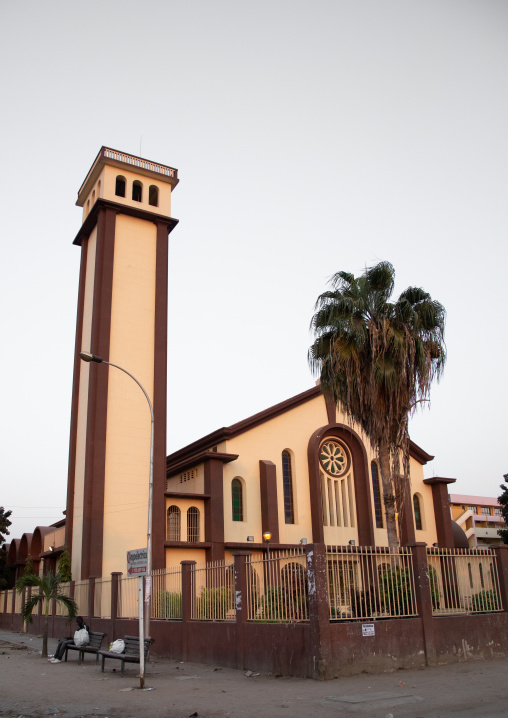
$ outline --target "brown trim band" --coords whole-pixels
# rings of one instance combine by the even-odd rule
[[[101,210],[106,209],[112,210],[116,213],[125,215],[152,222],[157,225],[162,222],[167,226],[168,235],[174,228],[178,224],[179,220],[166,216],[140,209],[102,198],[98,198],[95,203],[89,214],[84,221],[73,242],[76,245],[81,245],[82,241],[90,235],[97,221],[97,217]]]
[[[82,579],[102,575],[104,504],[107,413],[109,371],[91,364],[89,384],[85,466],[85,483],[83,517],[82,562]],[[108,207],[99,209],[97,224],[97,242],[93,307],[92,331],[90,351],[108,361],[109,357],[113,276],[116,211]]]
[[[86,280],[88,245],[88,238],[81,244],[81,263],[80,267],[76,325],[75,348],[70,427],[68,474],[66,514],[66,526],[65,541],[70,555],[72,556],[73,519],[75,478],[75,470],[77,435],[77,420],[79,404],[79,389],[81,362],[79,355],[81,348],[83,325],[84,303]]]
[[[238,454],[232,454],[221,452],[216,452],[207,450],[196,454],[195,454],[181,462],[173,464],[169,464],[166,459],[166,476],[170,478],[200,463],[202,463],[208,459],[212,459],[221,461],[224,463],[228,463],[237,460],[239,456]]]
[[[167,320],[168,290],[168,226],[166,222],[158,222],[156,242],[154,343],[153,407],[154,415],[154,451],[152,516],[153,556],[153,569],[165,568],[165,553],[163,544],[165,537],[165,502],[158,499],[165,491],[166,471],[166,433],[167,411]]]

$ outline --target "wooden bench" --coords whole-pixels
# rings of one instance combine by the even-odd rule
[[[102,660],[101,671],[104,672],[104,666],[106,658],[116,659],[121,661],[121,674],[124,674],[125,663],[139,663],[140,657],[139,652],[139,637],[133,636],[124,636],[125,648],[125,653],[115,653],[108,651],[99,651],[98,655],[102,656]],[[144,650],[145,662],[148,656],[150,647],[154,640],[148,638],[144,640]]]
[[[79,646],[72,643],[65,646],[65,660],[67,663],[68,651],[72,649],[79,652],[78,660],[80,664],[84,659],[84,653],[96,654],[96,664],[98,661],[98,653],[101,647],[104,637],[108,634],[100,632],[89,632],[89,643],[84,646]]]

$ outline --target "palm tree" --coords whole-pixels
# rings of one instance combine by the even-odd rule
[[[409,474],[409,446],[408,419],[420,402],[428,401],[432,381],[441,377],[446,357],[444,339],[445,311],[442,305],[434,300],[422,288],[408,287],[395,302],[390,301],[394,286],[395,270],[389,262],[381,262],[358,277],[342,270],[331,278],[331,290],[319,296],[311,323],[316,338],[309,350],[309,363],[314,373],[320,376],[322,392],[334,400],[338,407],[366,433],[379,455],[389,546],[398,546],[394,511],[402,512]],[[400,470],[400,454],[404,460],[402,476]]]
[[[19,594],[26,587],[35,587],[39,589],[38,593],[32,594],[24,603],[22,607],[22,615],[25,623],[33,623],[33,609],[42,602],[44,607],[44,615],[42,657],[47,658],[47,646],[48,636],[49,614],[50,606],[53,599],[65,606],[67,610],[69,622],[76,617],[78,610],[78,606],[74,600],[61,592],[60,588],[61,576],[58,572],[55,576],[49,572],[40,577],[34,574],[26,574],[17,581],[16,587]]]

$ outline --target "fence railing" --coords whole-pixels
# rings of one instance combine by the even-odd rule
[[[182,620],[184,594],[186,598],[186,616],[198,621],[217,621],[304,622],[309,620],[309,584],[313,584],[308,575],[307,557],[304,546],[288,550],[271,550],[268,558],[265,553],[239,557],[239,573],[235,578],[235,563],[225,561],[191,565],[186,575],[181,566],[152,571],[151,618],[155,620]],[[329,613],[330,621],[372,620],[387,618],[410,618],[418,615],[414,580],[413,555],[411,548],[391,549],[386,547],[328,546],[326,560]],[[426,550],[430,595],[424,600],[431,601],[433,615],[493,613],[508,609],[502,602],[498,569],[503,559],[499,550],[445,549],[430,547]],[[138,578],[118,577],[118,600],[112,608],[112,592],[115,581],[109,578],[74,581],[73,593],[80,616],[111,618],[112,611],[117,618],[138,618]],[[0,591],[0,613],[21,613],[23,597],[13,589]],[[66,615],[65,608],[57,603],[55,609],[57,616]],[[237,591],[241,592],[241,612],[237,615]],[[61,590],[70,596],[71,584],[61,584]],[[185,587],[181,584],[183,575],[187,576]]]
[[[94,617],[107,618],[111,618],[111,586],[112,584],[111,580],[103,579],[95,579],[94,602]]]
[[[196,620],[217,621],[234,621],[236,617],[235,596],[234,566],[232,562],[219,561],[193,565],[191,572],[191,591],[192,595],[191,608],[191,618]]]
[[[68,597],[70,596],[70,589],[71,585],[69,581],[65,583],[60,583],[59,588],[61,593]],[[68,612],[63,604],[57,601],[56,602],[56,615],[61,616],[67,616]]]
[[[359,619],[391,618],[412,617],[417,615],[411,551],[405,548],[393,549],[382,547],[331,546],[327,548],[327,570],[329,597],[330,621]]]
[[[432,605],[434,615],[447,615],[461,613],[475,613],[496,612],[503,611],[497,570],[496,557],[491,549],[449,549],[427,548],[427,557]]]
[[[76,581],[74,587],[74,599],[77,604],[78,608],[78,615],[84,616],[88,614],[89,592],[89,580]]]
[[[182,584],[181,567],[179,566],[167,570],[163,569],[152,571],[152,580],[151,617],[154,619],[182,619]]]
[[[300,622],[309,620],[307,572],[307,558],[303,547],[295,549],[272,551],[268,559],[259,554],[255,554],[247,559],[247,620],[286,622]]]

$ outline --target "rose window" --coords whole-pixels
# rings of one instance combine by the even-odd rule
[[[345,448],[341,444],[336,441],[331,440],[323,443],[320,449],[320,460],[323,467],[327,473],[333,476],[340,476],[347,470],[348,464],[348,459]]]

